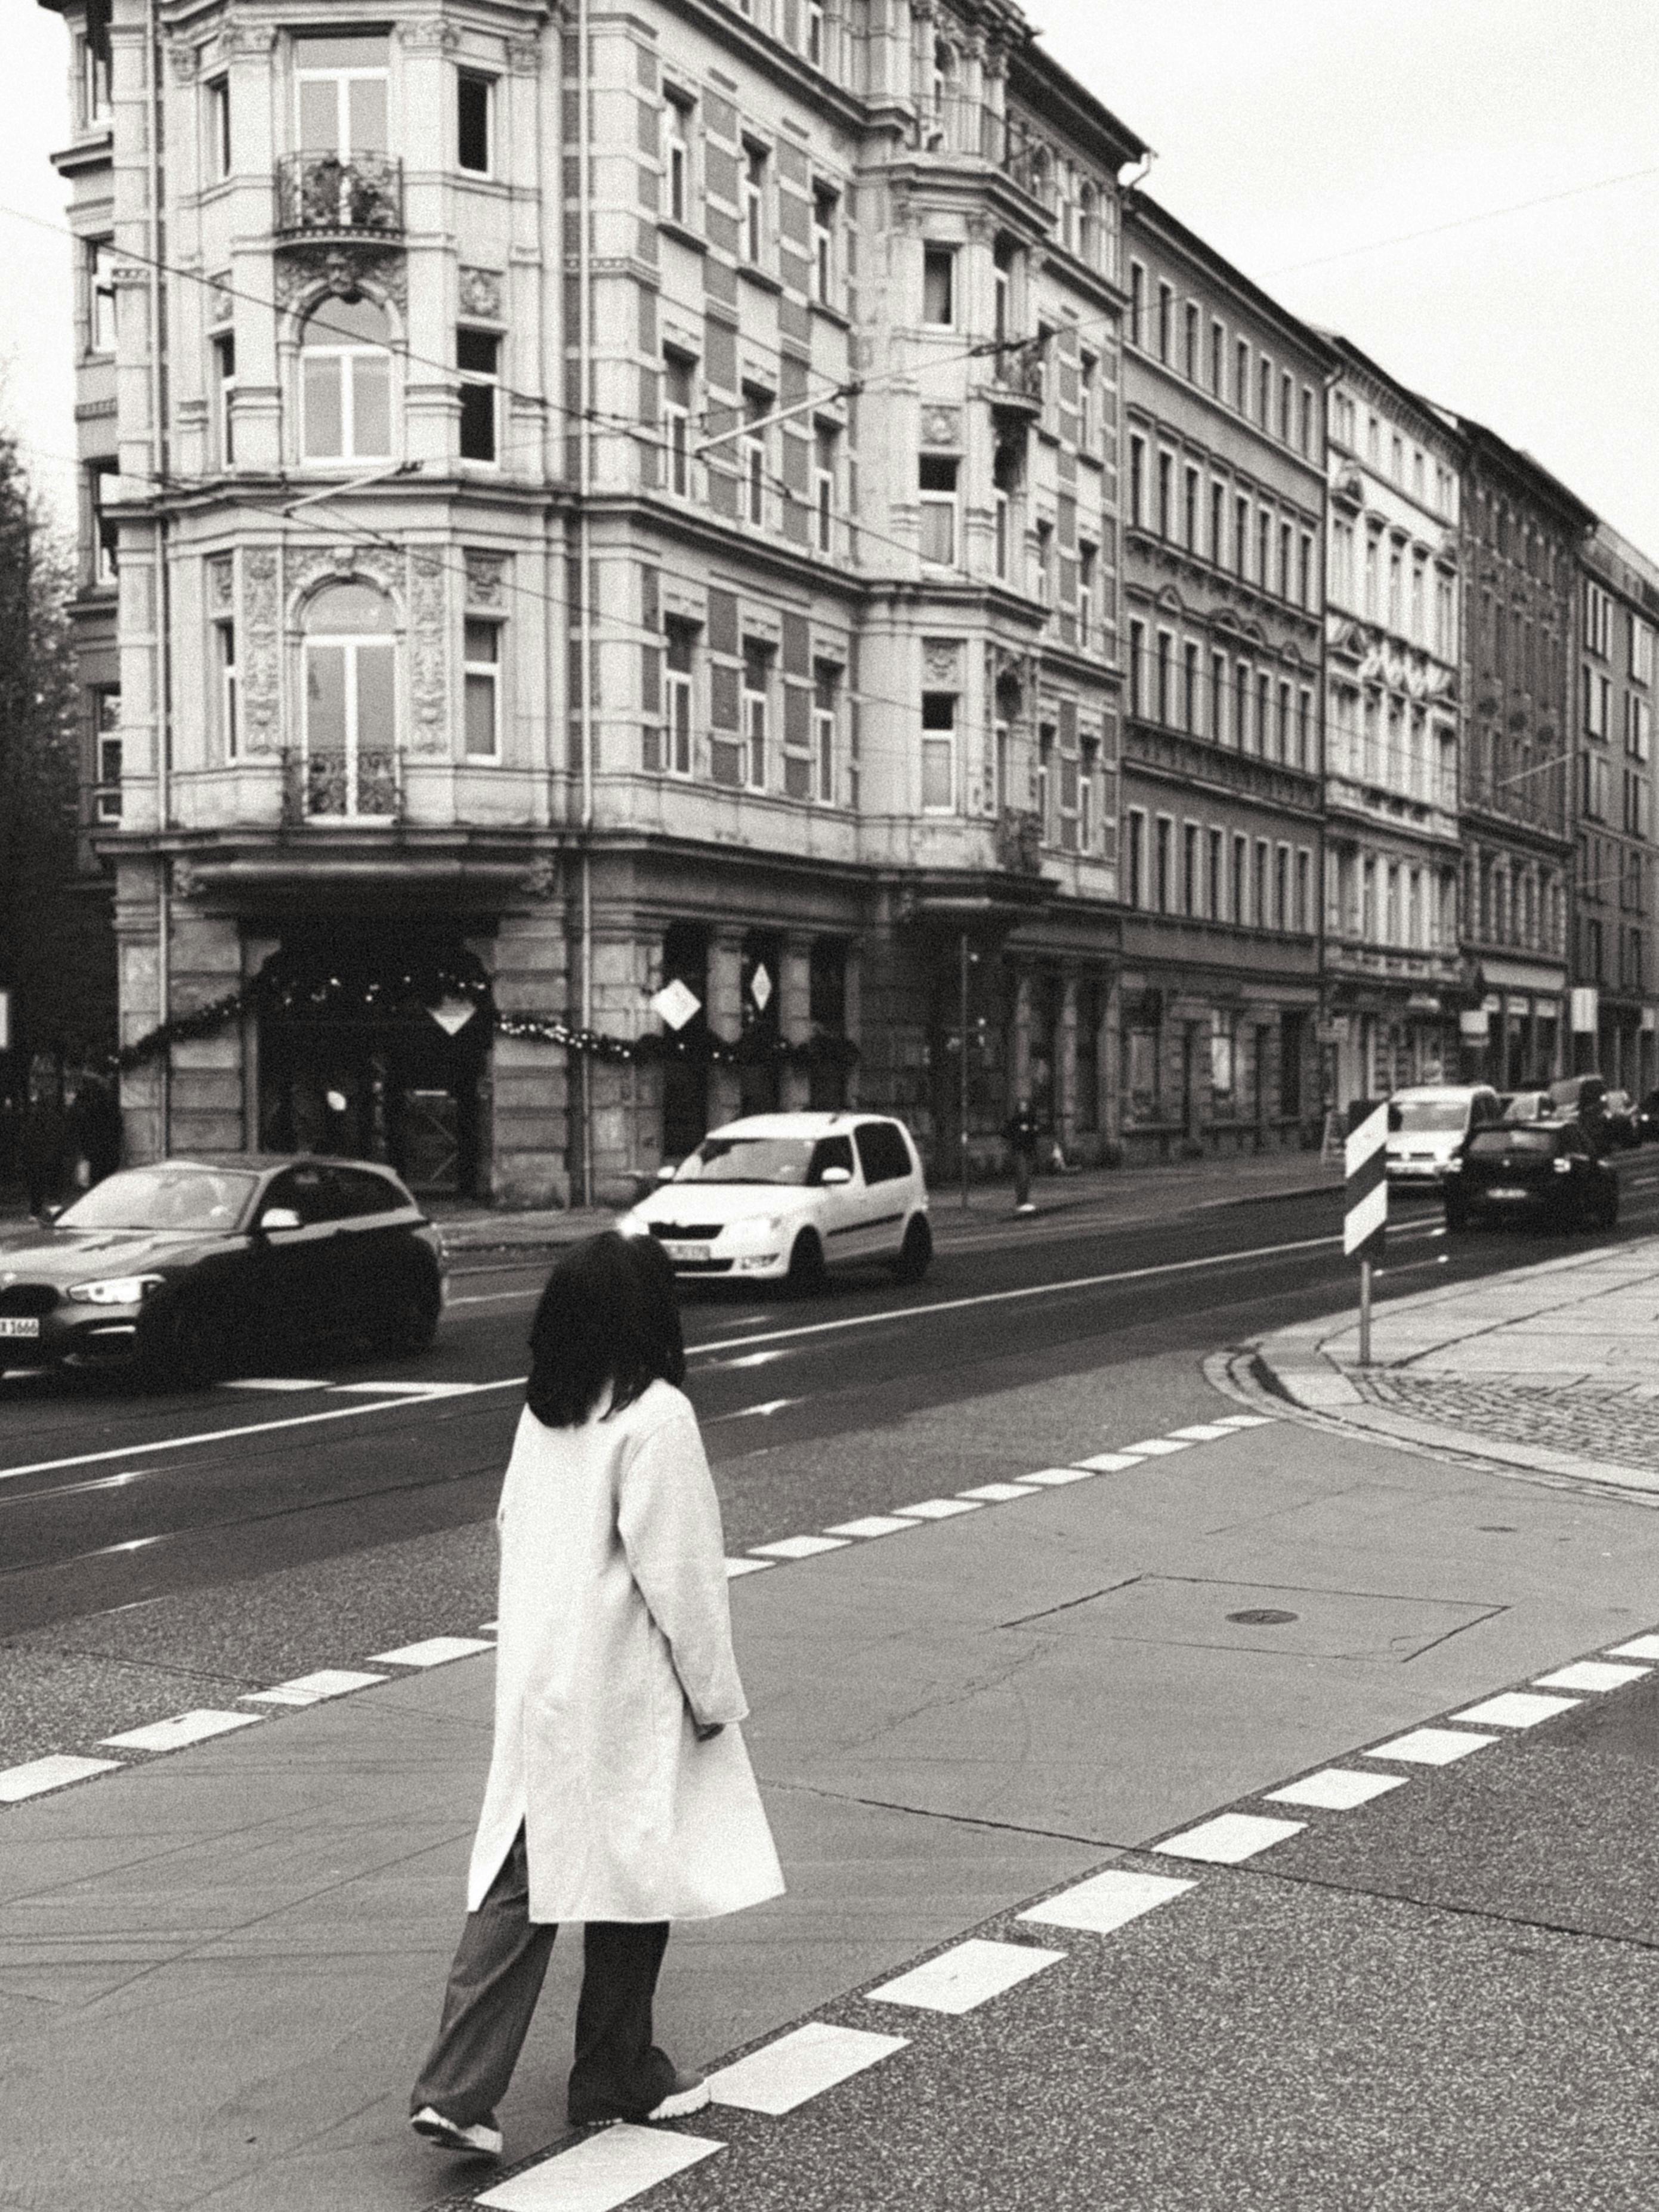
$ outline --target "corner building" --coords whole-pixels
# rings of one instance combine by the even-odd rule
[[[124,1041],[169,1035],[125,1077],[129,1152],[310,1145],[391,1158],[421,1188],[531,1203],[614,1195],[735,1110],[852,1099],[902,1112],[937,1163],[985,1147],[1022,1092],[1084,1158],[1109,1139],[1118,1118],[1119,170],[1144,150],[1131,131],[1042,54],[1013,7],[778,0],[551,13],[537,0],[448,0],[345,23],[323,0],[113,0],[107,145],[90,131],[70,158],[88,313],[112,290],[111,351],[82,354],[82,399],[114,396],[107,465],[88,473],[87,625],[113,633],[89,803],[115,896]],[[73,0],[45,0],[67,18],[77,72],[101,64],[102,31]],[[698,1007],[671,1033],[651,1001],[677,981]],[[560,1023],[603,1049],[548,1042]]]
[[[1461,500],[1464,558],[1463,688],[1466,706],[1461,800],[1464,846],[1462,926],[1466,975],[1473,1002],[1461,1018],[1465,1076],[1510,1091],[1546,1084],[1569,1070],[1567,865],[1571,853],[1571,722],[1581,544],[1596,520],[1591,510],[1534,460],[1478,423],[1460,417],[1464,456]]]
[[[1457,905],[1461,852],[1459,812],[1461,547],[1459,514],[1461,442],[1435,410],[1402,387],[1346,338],[1336,338],[1341,368],[1330,392],[1328,599],[1327,619],[1326,960],[1333,1103],[1340,1107],[1413,1085],[1455,1079],[1459,1072],[1460,1016],[1466,1007]]]
[[[1608,1084],[1641,1098],[1659,1082],[1659,1006],[1652,920],[1654,836],[1652,762],[1656,628],[1659,626],[1659,567],[1603,522],[1582,544],[1576,785],[1576,840],[1571,953],[1571,1073],[1601,1073]]]
[[[1125,582],[1128,698],[1124,744],[1121,890],[1125,909],[1120,1045],[1124,1143],[1132,1158],[1295,1147],[1321,1111],[1318,1037],[1322,842],[1325,384],[1337,358],[1330,348],[1145,195],[1132,194],[1126,212]]]

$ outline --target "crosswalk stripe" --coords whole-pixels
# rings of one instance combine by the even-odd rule
[[[1157,1852],[1223,1864],[1238,1863],[1305,1829],[1305,1823],[1259,1815],[1224,1814],[1154,1845]]]
[[[896,1512],[906,1517],[930,1520],[942,1520],[979,1510],[979,1504],[967,1499],[936,1498],[894,1509]]]
[[[909,2039],[814,2021],[788,2033],[709,2077],[710,2094],[714,2102],[777,2118],[905,2048]]]
[[[1019,1483],[997,1481],[967,1489],[958,1494],[961,1498],[991,1504],[1009,1502],[1034,1495],[1033,1491]]]
[[[436,1666],[495,1649],[494,1644],[486,1638],[452,1636],[438,1636],[369,1656],[369,1665],[394,1664],[420,1668]]]
[[[175,1750],[259,1723],[262,1716],[203,1709],[198,1709],[101,1740],[101,1747],[158,1752]]]
[[[826,1530],[826,1534],[846,1538],[873,1539],[915,1529],[918,1524],[913,1520],[893,1515],[871,1515],[839,1524],[833,1524]]]
[[[1107,1935],[1192,1889],[1196,1885],[1192,1880],[1113,1867],[1017,1914],[1020,1920]]]
[[[391,1679],[382,1674],[340,1669],[324,1669],[296,1678],[257,1692],[246,1693],[242,1701],[288,1706],[305,1707],[370,1686]]]
[[[708,2138],[625,2123],[591,2134],[570,2148],[480,2194],[473,2202],[495,2212],[608,2212],[726,2148],[724,2143]]]
[[[1288,1803],[1329,1810],[1351,1810],[1406,1784],[1406,1777],[1362,1773],[1345,1769],[1328,1768],[1266,1794],[1264,1802]]]
[[[868,1993],[872,2001],[905,2005],[952,2014],[963,2014],[1064,1959],[1064,1952],[972,1937]]]
[[[1088,1480],[1095,1470],[1078,1467],[1046,1468],[1031,1472],[1019,1478],[1023,1484],[1055,1487],[1066,1486]]]
[[[1497,1694],[1454,1715],[1455,1721],[1521,1729],[1529,1728],[1579,1705],[1582,1700],[1571,1697],[1513,1692]]]
[[[801,1559],[846,1547],[848,1539],[814,1535],[799,1535],[752,1547],[752,1553],[756,1555],[784,1559]]]
[[[1659,1633],[1642,1636],[1612,1649],[1607,1655],[1609,1658],[1620,1659],[1659,1661]]]
[[[727,1558],[724,1563],[727,1579],[731,1580],[766,1570],[776,1563],[770,1559],[735,1558]]]
[[[0,1771],[0,1802],[20,1802],[28,1798],[97,1774],[119,1770],[121,1762],[57,1753]]]
[[[1534,1680],[1534,1688],[1601,1692],[1620,1687],[1642,1678],[1651,1670],[1640,1666],[1596,1661],[1588,1661],[1571,1663]]]
[[[1500,1740],[1490,1735],[1438,1727],[1423,1727],[1365,1750],[1359,1755],[1432,1765],[1445,1765]]]

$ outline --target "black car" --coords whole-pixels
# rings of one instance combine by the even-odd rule
[[[1445,1224],[1453,1233],[1502,1218],[1530,1218],[1558,1229],[1609,1229],[1619,1218],[1619,1182],[1616,1170],[1598,1154],[1583,1127],[1575,1120],[1484,1128],[1473,1133],[1445,1187]]]
[[[0,1370],[58,1366],[128,1370],[143,1382],[192,1387],[229,1375],[252,1359],[265,1368],[276,1349],[326,1342],[398,1353],[422,1351],[433,1338],[443,1304],[443,1252],[440,1237],[393,1172],[371,1163],[241,1156],[167,1160],[111,1175],[43,1227],[0,1237]]]

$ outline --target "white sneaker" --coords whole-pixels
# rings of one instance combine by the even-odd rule
[[[497,2159],[501,2156],[503,2144],[503,2133],[491,2119],[464,2126],[453,2121],[428,2106],[412,2116],[411,2124],[416,2131],[439,2148]]]
[[[674,2089],[650,2111],[647,2118],[654,2121],[681,2117],[702,2109],[711,2103],[711,2093],[705,2079],[686,2073],[676,2073]]]

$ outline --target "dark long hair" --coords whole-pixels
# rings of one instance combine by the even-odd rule
[[[607,1231],[583,1241],[562,1255],[551,1271],[529,1334],[533,1364],[526,1394],[529,1410],[546,1426],[560,1428],[582,1425],[609,1391],[609,1411],[619,1411],[639,1398],[655,1379],[680,1384],[686,1364],[672,1266],[655,1239]]]

